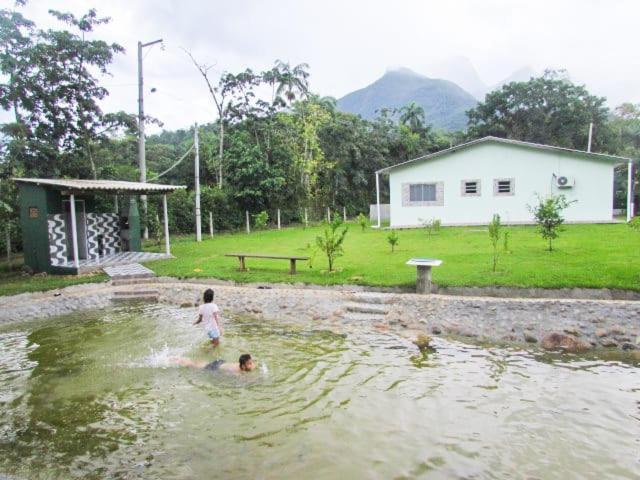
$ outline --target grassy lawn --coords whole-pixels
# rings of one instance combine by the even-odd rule
[[[640,236],[623,224],[609,225],[568,225],[555,243],[553,252],[545,251],[546,245],[534,227],[510,227],[509,253],[504,253],[501,246],[497,273],[491,271],[492,254],[486,227],[445,228],[430,238],[423,229],[398,231],[399,244],[393,254],[386,240],[389,231],[368,229],[362,232],[359,226],[351,224],[345,243],[345,255],[337,260],[337,272],[327,273],[327,259],[319,252],[315,253],[315,237],[322,232],[322,227],[291,228],[250,233],[217,234],[213,239],[206,238],[201,244],[196,244],[191,237],[172,237],[172,249],[175,259],[155,262],[148,264],[157,274],[182,278],[215,278],[247,282],[300,282],[324,285],[343,284],[413,287],[415,283],[415,268],[404,265],[410,257],[430,257],[443,259],[443,266],[434,269],[433,280],[441,286],[505,286],[554,288],[571,287],[640,289]],[[79,276],[22,276],[19,267],[22,262],[18,257],[11,272],[4,263],[0,263],[0,295],[52,289],[80,283],[104,281],[107,275],[99,274]],[[238,272],[238,258],[223,257],[228,252],[269,253],[312,257],[312,262],[298,262],[298,275],[293,277],[288,274],[289,265],[286,260],[247,259],[248,272]],[[160,247],[148,243],[145,250],[160,251]]]
[[[567,225],[554,245],[554,252],[548,252],[535,227],[510,227],[509,254],[501,252],[497,272],[491,272],[491,245],[485,227],[444,228],[430,238],[423,229],[398,231],[399,244],[393,254],[386,240],[389,231],[368,229],[362,232],[359,226],[351,224],[345,243],[345,255],[337,260],[337,272],[327,273],[327,259],[319,252],[314,254],[315,237],[322,231],[321,227],[274,230],[250,233],[220,234],[197,245],[190,237],[172,239],[172,252],[177,259],[155,262],[149,265],[159,275],[182,277],[213,277],[241,282],[301,282],[325,285],[346,283],[376,286],[398,286],[411,287],[415,285],[415,267],[406,266],[404,262],[411,257],[430,257],[443,259],[443,266],[434,269],[433,280],[441,286],[503,286],[558,288],[566,287],[613,288],[640,290],[640,236],[623,224],[609,225]],[[230,252],[265,253],[310,256],[312,268],[305,262],[298,262],[298,274],[292,278],[288,273],[288,261],[247,259],[248,272],[238,272],[238,258],[223,257]],[[159,250],[151,245],[149,250]]]
[[[0,261],[0,295],[13,295],[27,292],[42,291],[64,287],[72,285],[93,282],[105,281],[107,278],[106,274],[98,273],[78,276],[66,275],[37,275],[31,276],[22,274],[21,269],[23,262],[22,256],[18,256],[13,259],[11,270],[5,261]]]

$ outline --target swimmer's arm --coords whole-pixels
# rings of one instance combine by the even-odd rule
[[[192,325],[196,325],[198,324],[202,321],[203,317],[201,313],[200,315],[199,313],[197,321]]]

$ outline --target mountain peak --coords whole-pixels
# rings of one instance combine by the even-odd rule
[[[370,85],[347,95],[338,100],[338,106],[340,110],[360,115],[366,119],[373,119],[377,116],[379,111],[385,108],[401,108],[412,102],[416,102],[424,109],[427,123],[437,128],[453,130],[465,128],[467,121],[465,111],[476,106],[476,100],[468,93],[455,84],[447,80],[429,78],[404,67],[394,67],[386,70],[385,74]]]
[[[424,76],[406,67],[402,66],[390,66],[385,70],[385,75],[392,75],[396,74],[401,75],[417,77],[421,77],[425,78]]]

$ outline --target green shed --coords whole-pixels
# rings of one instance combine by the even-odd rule
[[[14,178],[19,188],[19,201],[25,263],[35,272],[77,274],[99,269],[106,266],[120,265],[171,257],[170,250],[166,194],[186,187],[158,184],[101,180]],[[165,254],[141,252],[140,218],[137,203],[138,195],[163,195]],[[96,195],[114,195],[115,212],[96,212]]]

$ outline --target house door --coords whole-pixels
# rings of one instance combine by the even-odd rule
[[[86,222],[85,201],[76,199],[75,202],[77,233],[79,259],[87,259],[87,243]],[[67,244],[67,258],[72,261],[74,257],[70,204],[70,200],[63,200],[63,210],[65,218],[65,228]]]

